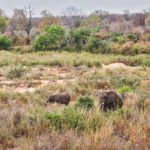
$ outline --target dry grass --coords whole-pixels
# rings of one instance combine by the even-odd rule
[[[0,66],[9,66],[7,65],[14,66],[35,66],[39,65],[50,66],[62,66],[67,65],[76,66],[85,65],[90,67],[97,66],[95,67],[99,67],[103,64],[109,64],[117,62],[121,62],[127,65],[132,66],[137,66],[141,65],[146,66],[150,66],[150,55],[139,55],[131,56],[117,55],[105,54],[101,55],[88,53],[84,52],[80,53],[63,52],[59,51],[61,52],[34,52],[21,54],[21,53],[1,51],[0,54],[1,55],[0,60]]]
[[[103,68],[98,66],[101,64],[109,64],[113,62],[120,62],[120,60],[125,60],[125,56],[101,55],[94,55],[86,53],[81,53],[81,54],[62,52],[64,53],[46,52],[33,53],[22,54],[6,52],[0,52],[0,63],[2,67],[0,69],[0,149],[4,150],[8,149],[19,150],[47,150],[51,149],[60,150],[87,150],[91,149],[100,150],[132,149],[143,150],[148,150],[150,147],[150,99],[149,91],[150,70],[147,66],[141,67],[109,67]],[[113,89],[128,92],[126,100],[123,109],[107,113],[99,112],[98,103],[95,92],[97,89]],[[49,94],[58,92],[66,90],[71,94],[71,102],[67,109],[64,105],[49,104],[46,108],[44,104]],[[95,107],[92,111],[80,110],[74,110],[74,105],[77,99],[77,97],[87,95],[94,99]],[[14,68],[22,68],[23,66],[24,72],[20,77],[9,78],[8,73]],[[150,56],[142,55],[127,58],[127,60],[134,61],[131,59],[140,59],[142,63],[148,60]],[[53,61],[57,61],[57,66]],[[17,74],[21,70],[17,69]],[[92,65],[98,63],[98,65]]]

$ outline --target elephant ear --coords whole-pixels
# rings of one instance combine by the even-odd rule
[[[104,95],[103,95],[105,99],[108,99],[109,95],[109,93],[104,93]]]
[[[126,99],[127,97],[127,93],[123,93],[121,94],[123,99]]]

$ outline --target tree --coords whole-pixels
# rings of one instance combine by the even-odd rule
[[[130,10],[124,10],[124,14],[123,15],[126,21],[129,21],[130,19]]]
[[[40,21],[40,29],[42,30],[47,26],[56,25],[60,25],[61,23],[60,19],[54,16],[46,10],[44,10],[41,12],[42,18]]]
[[[37,50],[52,50],[60,48],[63,42],[65,35],[65,31],[63,27],[59,26],[47,26],[45,29],[44,33],[38,36],[33,43],[33,45],[36,51]]]
[[[148,16],[145,20],[145,24],[150,27],[150,16]]]
[[[32,18],[34,13],[33,12],[33,11],[29,5],[28,9],[14,9],[14,13],[12,19],[12,23],[13,21],[14,25],[15,23],[18,29],[23,31],[25,32],[27,36],[26,39],[25,44],[28,45],[30,44],[30,34],[33,27],[33,18]]]
[[[3,34],[5,32],[8,25],[8,20],[4,13],[4,12],[1,8],[0,11],[0,33]]]
[[[148,32],[150,32],[150,14],[145,20],[145,24]]]
[[[14,37],[14,33],[17,28],[17,26],[15,22],[14,23],[14,18],[13,17],[9,19],[9,29],[11,33],[11,36]]]
[[[87,44],[89,36],[90,38],[91,31],[89,29],[83,28],[79,28],[74,30],[71,32],[71,44],[74,48],[76,50],[82,50]]]
[[[75,7],[69,6],[71,7],[67,7],[65,11],[64,9],[62,13],[63,14],[63,18],[65,23],[64,23],[68,28],[73,29],[75,27],[81,26],[80,25],[82,19],[82,15],[81,10]]]
[[[98,16],[103,19],[106,18],[109,14],[109,12],[101,10],[97,10],[95,11],[90,15]]]
[[[136,13],[133,18],[133,22],[135,26],[139,26],[144,27],[145,26],[145,22],[146,14],[142,13]]]
[[[82,23],[83,26],[89,28],[95,29],[99,29],[101,25],[101,17],[97,15],[91,14],[93,15],[88,16]]]
[[[0,7],[0,16],[4,16],[4,12]]]
[[[0,33],[4,34],[3,33],[5,32],[8,25],[8,22],[6,17],[4,16],[0,16]]]

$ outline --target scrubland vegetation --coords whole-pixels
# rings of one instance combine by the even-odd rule
[[[96,11],[88,16],[81,15],[79,10],[71,7],[66,10],[63,16],[56,17],[50,14],[46,11],[42,11],[42,17],[38,19],[33,18],[31,6],[28,10],[16,9],[12,18],[7,17],[0,10],[0,31],[2,34],[0,36],[0,128],[0,149],[5,150],[9,149],[16,150],[48,150],[52,149],[59,150],[135,150],[146,150],[150,149],[150,35],[149,12],[138,14],[131,14],[126,12],[122,15],[109,14],[106,12]],[[102,112],[99,108],[97,93],[99,89],[104,90],[113,90],[126,95],[123,108],[112,111]],[[45,103],[50,94],[62,92],[67,90],[71,96],[71,103],[67,106],[56,104],[57,103],[45,105]],[[67,16],[70,10],[77,12],[72,16]],[[38,29],[33,33],[33,27]],[[25,32],[23,24],[27,27]]]
[[[125,56],[117,55],[99,55],[87,53],[55,52],[35,52],[27,53],[9,52],[1,51],[0,86],[1,87],[0,94],[1,106],[0,115],[0,141],[1,149],[50,149],[48,148],[57,149],[149,149],[150,132],[149,123],[150,119],[149,116],[150,104],[149,100],[150,96],[149,90],[150,90],[149,84],[150,72],[149,66],[139,63],[130,67],[130,62],[139,57],[144,61],[149,59],[149,55],[130,56],[127,65],[122,66],[123,64],[119,67],[117,62],[122,62],[125,58]],[[95,91],[99,89],[112,89],[122,93],[127,93],[127,99],[125,100],[123,108],[112,112],[106,112],[106,113],[99,111],[98,99]],[[71,95],[71,102],[68,107],[58,104],[49,104],[45,107],[45,103],[48,97],[52,93],[62,92],[60,91],[68,91]],[[112,66],[115,62],[116,66]]]

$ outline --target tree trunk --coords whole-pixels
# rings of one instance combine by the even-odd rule
[[[25,40],[25,45],[30,45],[30,40],[28,36]]]

